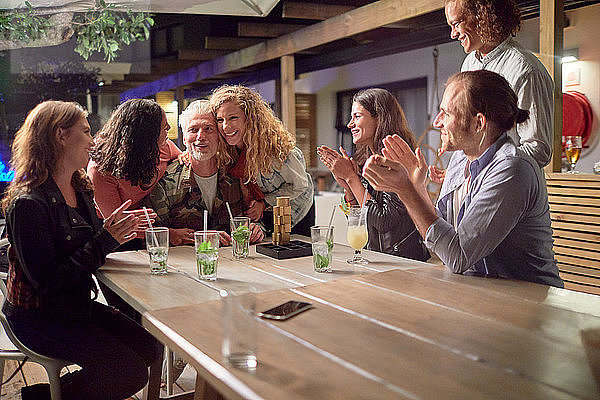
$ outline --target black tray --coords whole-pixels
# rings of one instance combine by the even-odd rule
[[[289,244],[283,244],[279,245],[271,244],[262,244],[256,245],[256,252],[277,259],[287,259],[308,256],[312,255],[312,244],[298,240],[291,240]]]

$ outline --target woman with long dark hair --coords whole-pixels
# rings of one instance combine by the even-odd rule
[[[30,349],[46,356],[67,360],[79,365],[81,370],[60,377],[63,399],[110,399],[121,400],[139,391],[147,383],[148,367],[160,356],[160,345],[142,327],[117,311],[92,299],[98,292],[91,275],[104,263],[106,255],[133,237],[135,229],[143,229],[142,210],[124,211],[132,204],[129,200],[120,205],[103,221],[99,220],[94,207],[92,186],[84,171],[93,142],[85,111],[76,103],[47,101],[35,107],[29,114],[14,140],[11,164],[15,171],[15,177],[2,201],[2,209],[6,213],[10,263],[7,284],[8,294],[2,309],[17,337]],[[22,388],[22,399],[50,399],[48,384]]]
[[[173,142],[166,137],[170,128],[164,111],[154,100],[140,99],[131,99],[120,105],[113,113],[107,122],[94,138],[95,144],[90,154],[91,160],[88,165],[87,172],[95,188],[95,198],[98,208],[103,215],[108,215],[125,200],[131,200],[133,207],[138,207],[143,199],[148,195],[163,176],[169,162],[175,159],[181,152]],[[193,244],[193,230],[185,228],[170,229],[169,236],[172,245]]]
[[[317,151],[322,162],[329,168],[337,182],[344,188],[346,201],[356,205],[363,201],[366,190],[366,204],[368,208],[367,223],[369,241],[367,245],[368,249],[424,261],[430,256],[404,205],[394,193],[376,191],[364,180],[359,172],[369,155],[382,153],[384,137],[393,134],[399,134],[413,149],[416,143],[414,135],[409,127],[401,106],[388,90],[377,88],[371,88],[360,91],[354,95],[350,120],[348,126],[351,130],[353,141],[357,149],[355,158],[350,158],[342,147],[339,152],[325,146],[320,146]]]

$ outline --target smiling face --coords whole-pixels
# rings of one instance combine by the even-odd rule
[[[378,124],[377,119],[370,114],[359,102],[353,102],[351,113],[351,118],[347,126],[351,131],[354,144],[366,145],[373,148],[373,141]]]
[[[484,54],[488,54],[482,50],[484,50],[483,43],[481,37],[477,32],[476,25],[476,21],[464,12],[461,0],[456,0],[448,3],[445,7],[445,12],[448,25],[451,27],[451,32],[450,37],[453,39],[459,40],[466,54],[474,51],[479,50]]]
[[[246,129],[246,117],[244,112],[240,106],[232,102],[224,102],[217,110],[217,117],[216,119],[219,132],[224,138],[229,145],[241,148],[243,147],[243,140]]]
[[[64,131],[63,136],[62,134],[63,140],[64,152],[63,156],[66,163],[69,164],[70,169],[77,170],[82,168],[86,168],[89,160],[89,154],[94,143],[90,131],[90,126],[86,117],[81,117],[75,125]]]
[[[184,143],[192,158],[197,161],[207,161],[211,159],[216,155],[218,147],[218,135],[216,122],[212,114],[196,114],[190,119],[185,128],[183,134]]]
[[[447,150],[451,151],[458,150],[464,150],[469,140],[470,135],[468,134],[469,127],[462,119],[457,110],[457,103],[464,98],[460,92],[460,86],[456,83],[451,83],[445,90],[440,106],[440,110],[434,121],[433,126],[440,129],[442,143],[447,143]]]

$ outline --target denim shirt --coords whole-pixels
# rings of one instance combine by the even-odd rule
[[[257,179],[257,184],[265,196],[265,201],[271,206],[276,205],[276,198],[280,196],[290,196],[291,213],[292,226],[296,225],[309,211],[314,201],[313,194],[313,182],[311,177],[306,170],[306,163],[302,152],[299,148],[294,147],[280,168],[275,168],[271,174],[265,175],[261,174]]]
[[[447,267],[455,273],[480,272],[487,276],[530,281],[559,287],[563,287],[554,258],[548,199],[545,180],[536,162],[524,152],[516,147],[513,141],[505,133],[477,159],[470,163],[471,182],[458,227],[452,226],[453,216],[453,192],[464,182],[464,173],[468,160],[462,151],[455,152],[451,158],[436,207],[439,218],[426,231],[426,246],[437,254]]]

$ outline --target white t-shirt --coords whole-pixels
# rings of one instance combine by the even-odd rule
[[[202,194],[202,198],[207,207],[208,213],[212,215],[212,210],[213,206],[217,193],[217,178],[218,172],[208,177],[201,177],[193,173],[194,177],[197,184]]]

